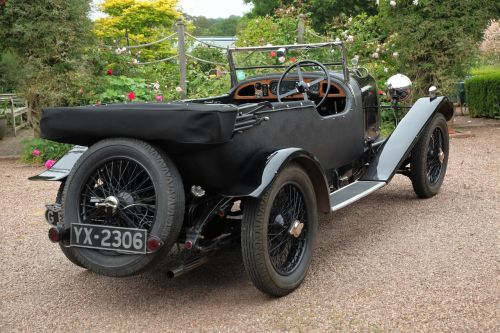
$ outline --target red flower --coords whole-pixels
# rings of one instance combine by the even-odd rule
[[[110,69],[108,69],[106,73],[108,73],[106,74],[110,76],[113,75],[113,71],[110,67]]]
[[[297,58],[295,57],[293,57],[288,60],[292,63],[293,63],[297,62]]]
[[[46,168],[49,169],[53,167],[53,165],[57,162],[54,160],[47,160],[44,165],[45,165]]]
[[[271,57],[276,57],[277,55],[278,54],[274,51],[273,51],[270,53]]]
[[[129,101],[133,101],[136,97],[135,93],[132,91],[128,93],[128,97]]]
[[[382,90],[378,90],[377,94],[378,92],[378,95],[383,95],[384,94]]]

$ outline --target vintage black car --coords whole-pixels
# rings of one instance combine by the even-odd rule
[[[438,193],[446,172],[449,147],[447,123],[454,111],[447,97],[431,95],[417,100],[387,139],[380,134],[380,105],[375,81],[365,69],[355,66],[348,67],[344,45],[338,42],[313,44],[238,48],[228,49],[232,86],[228,94],[217,97],[168,103],[137,103],[44,109],[41,124],[42,138],[77,145],[50,169],[30,179],[62,182],[55,203],[47,206],[46,217],[50,224],[49,239],[58,243],[65,256],[76,265],[106,276],[127,276],[144,271],[173,251],[178,251],[181,261],[169,271],[170,276],[178,276],[206,262],[208,256],[232,244],[241,244],[243,261],[250,278],[257,288],[272,296],[284,296],[299,286],[308,271],[317,235],[318,214],[332,212],[358,200],[387,184],[397,172],[409,176],[417,197],[428,198]],[[388,95],[393,99],[393,110],[408,94],[411,83],[401,74],[390,79]]]

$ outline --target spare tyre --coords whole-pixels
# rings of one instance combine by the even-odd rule
[[[159,250],[140,254],[108,249],[89,248],[74,246],[67,248],[72,258],[86,268],[96,273],[109,276],[130,276],[151,267],[160,257],[168,252],[178,237],[182,224],[185,200],[182,179],[173,162],[159,149],[143,141],[125,138],[114,138],[100,141],[89,148],[81,157],[71,171],[66,182],[63,195],[63,217],[65,228],[70,230],[73,224],[96,225],[103,229],[109,226],[111,230],[146,229],[147,239],[154,238],[160,241],[161,246]],[[111,237],[106,244],[113,242]]]

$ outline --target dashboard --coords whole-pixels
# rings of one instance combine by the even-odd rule
[[[233,99],[238,100],[246,100],[259,99],[276,100],[278,95],[277,88],[279,80],[275,79],[256,79],[249,82],[248,81],[241,84],[235,91]],[[319,97],[323,97],[328,89],[328,83],[326,79],[310,87],[312,93]],[[289,79],[282,82],[279,93],[283,94],[294,89],[299,80],[294,79]],[[331,83],[330,90],[327,97],[346,97],[345,92],[338,86],[334,83]],[[284,99],[302,99],[303,97],[301,93],[289,96]],[[316,79],[314,78],[305,78],[304,81],[308,83]]]

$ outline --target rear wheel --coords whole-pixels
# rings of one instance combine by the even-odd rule
[[[69,242],[68,242],[64,240],[63,241],[59,243],[60,248],[63,253],[66,257],[69,260],[74,264],[83,268],[85,268],[81,262],[77,260],[73,254],[72,249],[68,248]],[[65,186],[65,182],[62,182],[59,187],[57,194],[56,201],[56,203],[61,204],[62,204],[63,200],[63,191]]]
[[[429,198],[437,194],[443,182],[446,172],[448,162],[449,146],[449,140],[447,124],[443,114],[437,113],[426,128],[416,145],[411,152],[411,160],[410,164],[411,170],[410,176],[414,190],[418,197],[423,198]]]
[[[242,233],[242,251],[244,265],[254,285],[263,292],[272,296],[284,296],[298,287],[306,276],[312,258],[317,226],[317,216],[315,195],[313,186],[306,172],[297,165],[292,164],[282,171],[272,185],[260,199],[247,199],[243,210]]]
[[[181,227],[184,210],[184,192],[181,178],[174,164],[156,148],[143,141],[131,139],[108,139],[97,143],[88,149],[75,165],[67,180],[63,196],[63,215],[66,228],[75,223],[95,224],[127,228],[147,229],[148,236],[159,238],[163,244],[162,248],[155,253],[141,254],[126,254],[108,250],[101,250],[76,247],[65,248],[70,253],[69,259],[99,274],[111,276],[128,276],[139,272],[149,267],[163,254],[169,250],[177,238]],[[117,208],[111,212],[109,208],[101,204],[111,201],[116,202]]]

